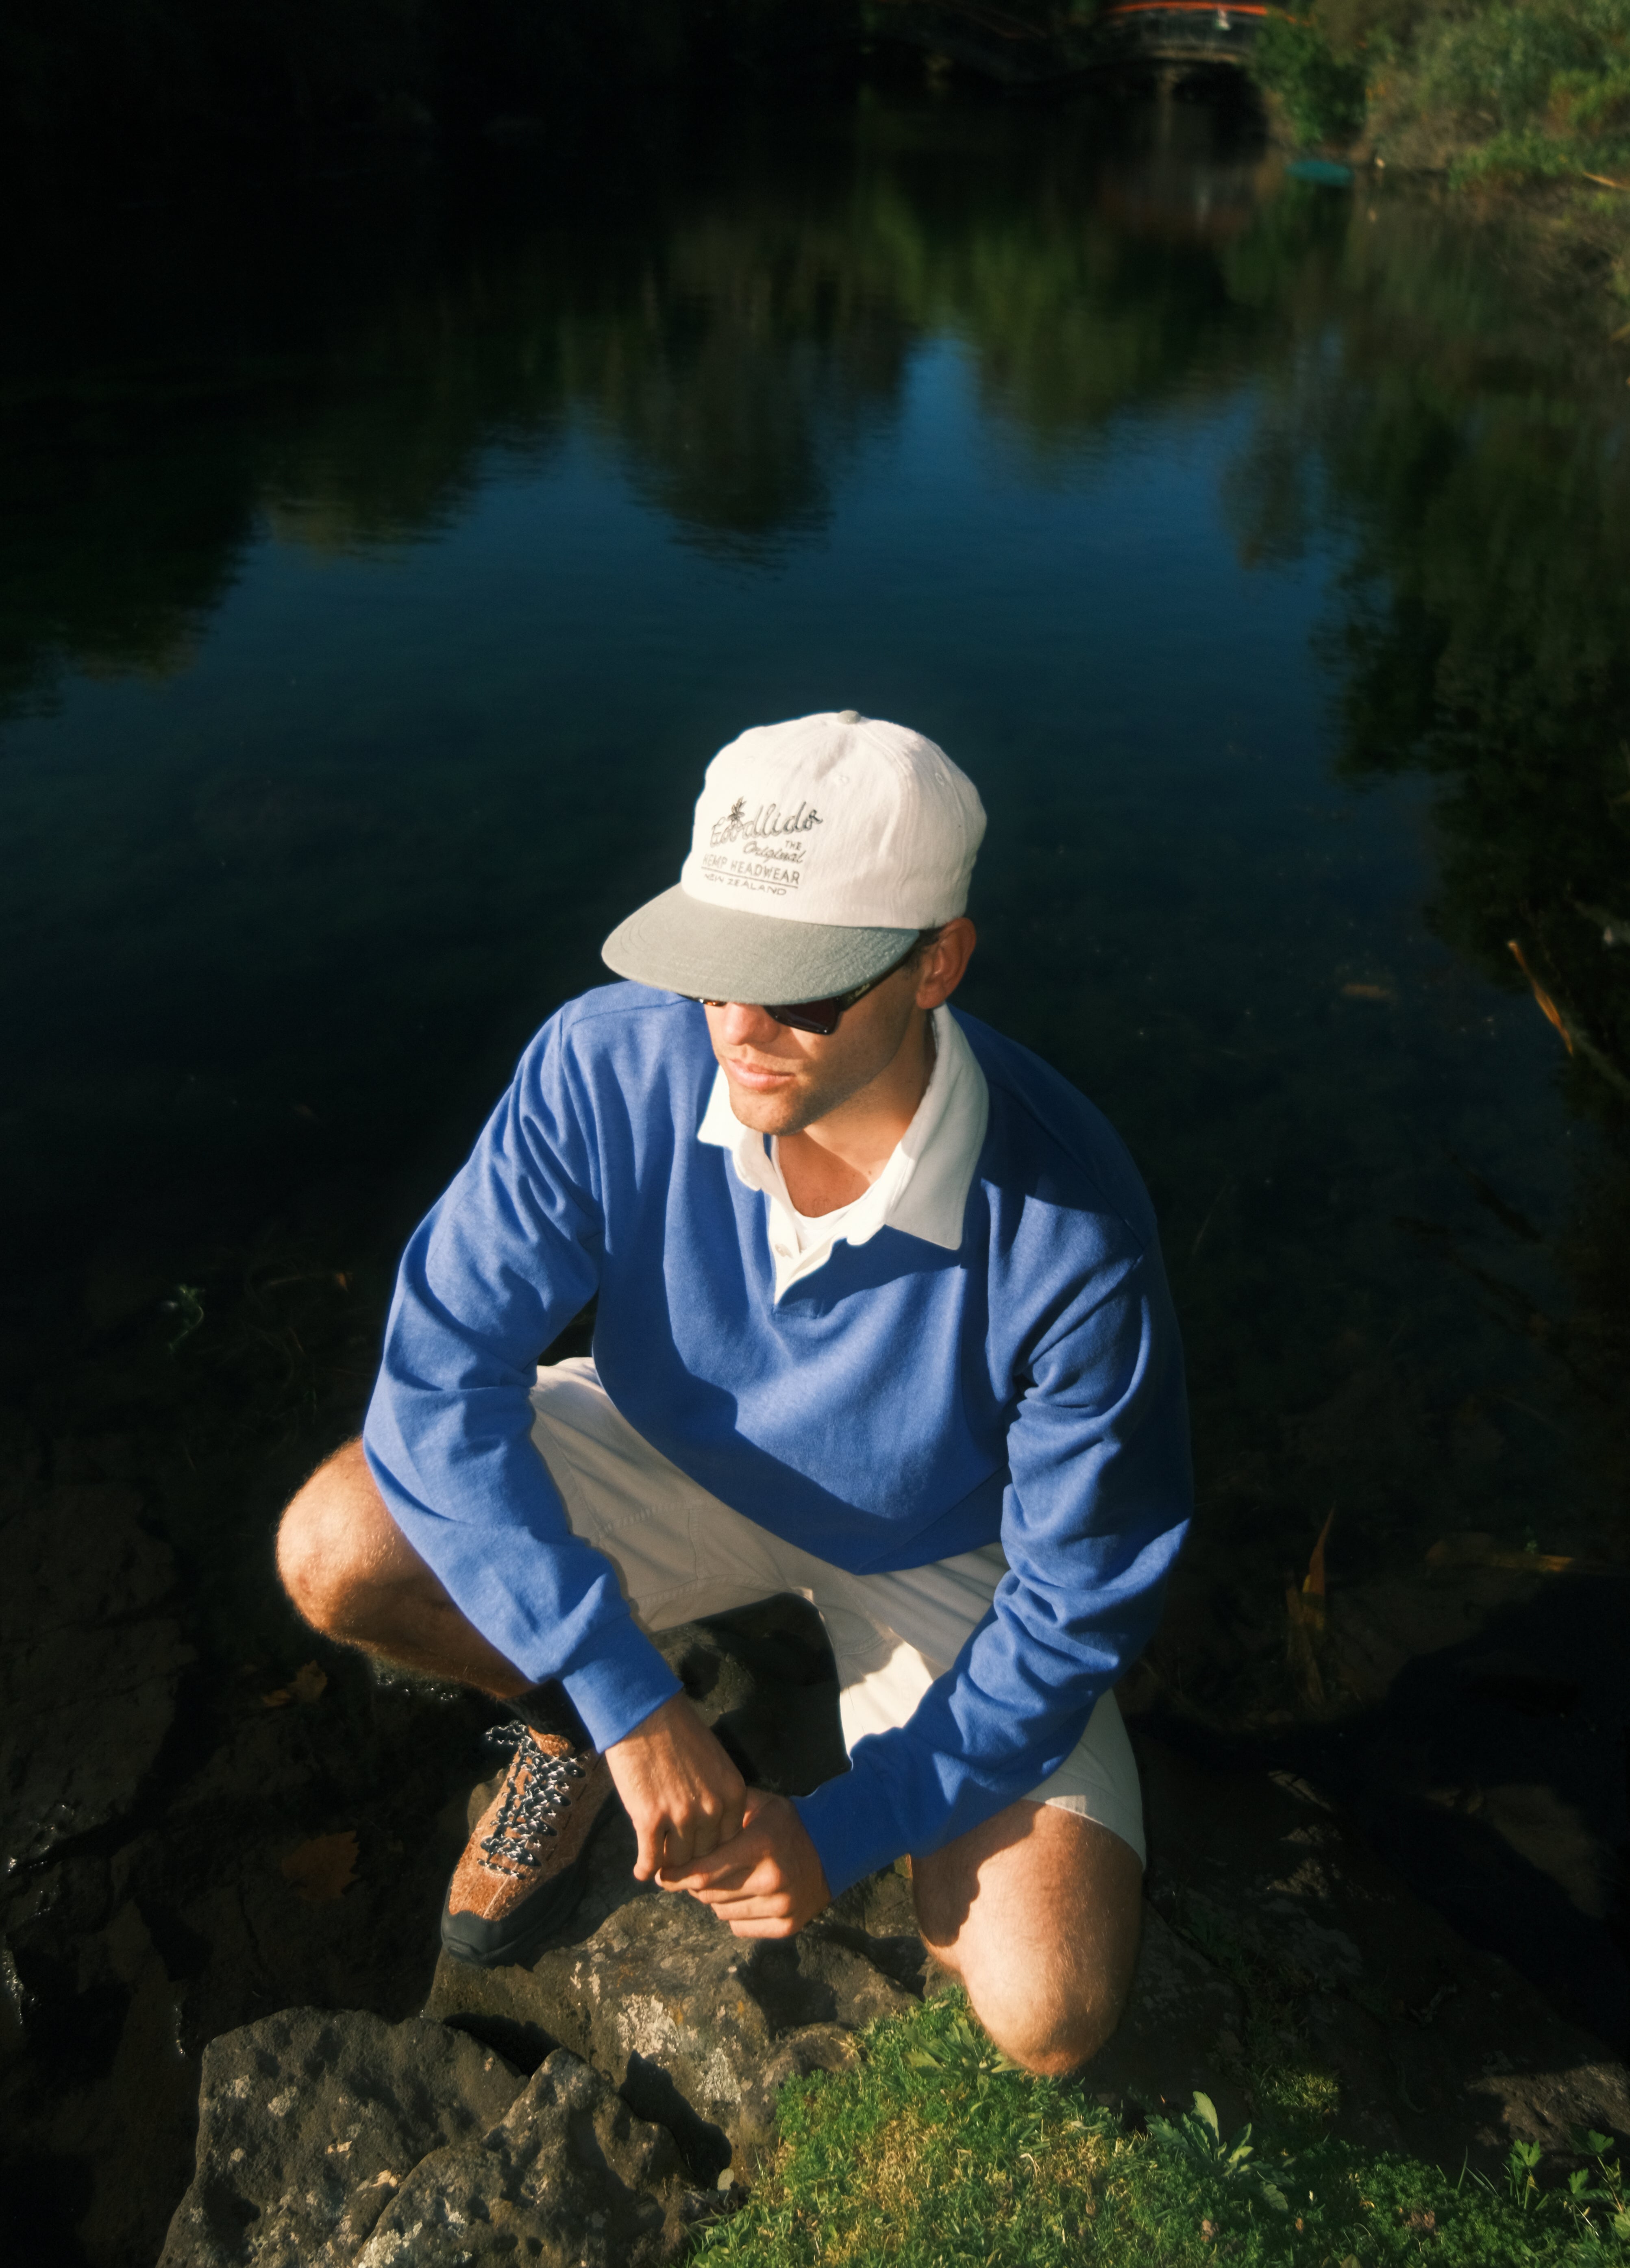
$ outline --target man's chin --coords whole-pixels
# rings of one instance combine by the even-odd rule
[[[809,1099],[794,1086],[767,1090],[744,1087],[726,1074],[733,1110],[739,1122],[756,1132],[776,1137],[800,1131],[811,1119]]]

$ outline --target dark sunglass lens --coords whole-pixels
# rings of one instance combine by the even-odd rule
[[[767,1012],[778,1022],[785,1026],[828,1037],[836,1030],[842,1013],[843,1004],[837,997],[789,1005],[768,1007]]]

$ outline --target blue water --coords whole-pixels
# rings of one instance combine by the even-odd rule
[[[1570,1089],[1557,1036],[1499,954],[1457,941],[1434,784],[1405,761],[1388,775],[1358,763],[1351,634],[1443,543],[1442,522],[1397,509],[1448,450],[1464,479],[1505,481],[1490,406],[1525,400],[1524,447],[1566,427],[1588,472],[1622,455],[1622,405],[1587,400],[1546,329],[1490,296],[1474,247],[1396,198],[1380,210],[1301,188],[1199,113],[1147,130],[1095,114],[872,108],[831,130],[598,204],[575,173],[498,175],[461,202],[435,186],[257,222],[254,244],[144,237],[97,329],[38,284],[5,373],[16,438],[1,542],[0,918],[5,923],[6,1199],[17,1252],[6,1340],[31,1425],[208,1439],[220,1456],[310,1455],[356,1421],[395,1247],[461,1154],[524,1039],[557,1002],[601,978],[598,939],[676,871],[706,757],[748,723],[842,705],[904,720],[936,737],[979,783],[992,821],[971,904],[983,937],[964,1004],[1038,1048],[1099,1101],[1129,1138],[1155,1195],[1190,1345],[1205,1521],[1195,1566],[1265,1631],[1333,1501],[1341,1578],[1354,1581],[1464,1527],[1552,1546],[1597,1532],[1616,1501],[1578,1423],[1577,1376],[1544,1334],[1575,1297],[1559,1246],[1610,1148]],[[1483,604],[1486,560],[1470,532],[1439,578],[1442,610]],[[170,1354],[179,1285],[194,1285],[207,1322]],[[1283,1683],[1276,1636],[1245,1681],[1260,1704]]]

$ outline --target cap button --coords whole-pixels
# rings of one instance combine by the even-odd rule
[[[861,713],[853,709],[846,709],[837,713],[837,722],[847,725],[853,725],[862,721]]]

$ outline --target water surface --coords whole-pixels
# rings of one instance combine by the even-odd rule
[[[1308,1715],[1286,1657],[1284,1592],[1331,1512],[1331,1586],[1357,1586],[1467,1530],[1509,1549],[1619,1555],[1625,1454],[1612,1405],[1624,1327],[1623,998],[1591,906],[1627,907],[1622,740],[1629,585],[1623,373],[1560,332],[1487,236],[1405,195],[1298,186],[1218,113],[867,101],[837,119],[585,151],[498,151],[474,181],[425,175],[313,185],[260,210],[123,210],[17,258],[0,560],[0,838],[5,945],[7,1338],[18,1428],[50,1454],[140,1476],[217,1624],[277,1629],[264,1539],[279,1494],[360,1412],[395,1248],[459,1159],[529,1031],[600,970],[600,937],[676,871],[706,756],[749,722],[851,705],[935,736],[979,783],[992,821],[971,904],[983,939],[963,1004],[1043,1051],[1121,1127],[1154,1190],[1191,1356],[1202,1519],[1160,1657],[1168,1695],[1215,1722],[1271,1727]],[[1608,1731],[1563,1793],[1608,1851],[1625,1830]],[[1593,1049],[1567,1052],[1506,950],[1511,935]],[[1618,1929],[1610,1884],[1589,1927]]]

